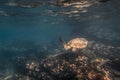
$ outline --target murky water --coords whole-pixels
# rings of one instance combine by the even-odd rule
[[[98,44],[97,48],[100,47],[101,51],[103,46],[99,45],[101,44],[106,46],[106,54],[109,47],[109,46],[113,46],[115,48],[117,47],[116,53],[120,54],[120,49],[118,49],[120,46],[120,5],[120,1],[118,0],[108,0],[107,2],[103,3],[100,2],[95,0],[86,0],[74,2],[67,2],[63,3],[50,0],[46,1],[47,0],[41,1],[43,0],[29,0],[31,1],[24,0],[20,1],[16,0],[1,0],[0,3],[0,80],[2,80],[5,75],[8,75],[14,71],[13,64],[15,64],[11,61],[27,58],[25,57],[30,57],[30,59],[27,59],[26,62],[29,61],[33,60],[37,57],[41,60],[45,58],[49,55],[51,56],[54,52],[56,54],[60,52],[62,46],[59,41],[59,37],[63,37],[61,38],[66,42],[73,38],[80,37],[86,38],[88,41],[92,41],[97,43]],[[117,56],[118,62],[115,63],[119,65],[119,62],[120,58],[118,57]],[[107,58],[109,59],[110,58],[111,60],[111,56]],[[118,68],[117,66],[117,70],[119,70]]]

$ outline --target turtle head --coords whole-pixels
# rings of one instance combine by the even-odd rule
[[[66,43],[64,43],[63,46],[64,50],[69,50],[71,47]]]

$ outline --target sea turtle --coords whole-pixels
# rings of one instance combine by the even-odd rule
[[[59,39],[63,46],[64,51],[65,50],[69,50],[70,49],[74,52],[78,50],[78,49],[82,49],[86,47],[88,43],[88,42],[89,41],[84,38],[75,38],[71,40],[67,43],[61,39],[61,36]]]

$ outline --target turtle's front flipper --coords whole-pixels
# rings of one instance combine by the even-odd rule
[[[61,37],[62,36],[59,36],[59,40],[63,47],[67,44],[66,43]]]
[[[63,47],[63,50],[68,50],[70,48],[64,40],[63,41],[61,37],[59,37],[59,40]]]
[[[61,36],[59,36],[59,40],[62,45],[65,44],[64,40],[62,40]]]

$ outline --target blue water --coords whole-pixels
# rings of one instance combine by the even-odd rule
[[[61,37],[66,41],[76,37],[85,37],[86,39],[95,41],[102,42],[105,44],[107,43],[109,45],[119,46],[120,44],[120,1],[114,0],[113,2],[112,0],[106,3],[101,3],[95,4],[89,7],[88,7],[84,9],[88,11],[86,12],[82,12],[67,14],[61,14],[62,11],[69,12],[73,10],[74,12],[74,8],[68,7],[56,6],[48,4],[46,4],[31,8],[26,8],[18,6],[13,6],[5,5],[10,2],[16,3],[18,1],[16,0],[1,0],[0,3],[0,51],[1,64],[0,67],[2,67],[2,64],[8,60],[12,57],[12,59],[14,55],[17,56],[15,52],[13,54],[12,50],[10,53],[11,47],[15,47],[18,43],[17,49],[20,45],[20,49],[23,48],[31,48],[35,47],[39,45],[53,45],[56,49],[56,45],[53,44],[55,44],[59,45],[59,41],[58,38]],[[40,0],[44,3],[48,2],[47,1],[44,1]],[[34,42],[36,44],[33,46]],[[24,46],[29,45],[26,47]],[[52,1],[52,0],[48,1]]]
[[[7,42],[13,40],[33,40],[41,43],[43,42],[47,42],[52,40],[50,39],[56,39],[58,35],[68,36],[70,31],[69,26],[64,20],[63,18],[58,16],[54,17],[43,15],[44,16],[29,16],[30,12],[29,14],[28,12],[26,16],[0,16],[1,18],[0,22],[1,24],[0,31],[1,29],[0,33],[0,37],[1,37],[0,41],[3,42]],[[39,10],[38,8],[37,10]],[[63,33],[64,32],[66,33]]]
[[[0,18],[0,42],[9,42],[15,40],[33,40],[39,42],[39,43],[46,42],[53,40],[54,40],[58,37],[56,36],[70,37],[72,33],[73,34],[77,34],[77,36],[81,35],[88,36],[95,35],[95,37],[99,35],[101,37],[96,37],[102,39],[104,38],[108,40],[111,40],[111,38],[114,40],[120,40],[120,38],[116,38],[120,36],[119,32],[120,28],[119,29],[120,24],[119,23],[120,13],[118,3],[116,5],[111,3],[112,2],[105,3],[109,5],[101,4],[92,6],[89,8],[87,13],[77,13],[80,15],[80,19],[75,19],[79,17],[77,17],[73,16],[76,14],[70,14],[74,17],[68,17],[68,15],[62,15],[58,13],[63,10],[66,11],[67,11],[67,9],[66,8],[62,8],[59,6],[55,6],[45,5],[34,8],[25,8],[14,6],[8,6],[4,4],[7,4],[9,2],[16,2],[14,1],[7,1],[3,3],[1,3],[0,8],[1,13]],[[92,30],[92,29],[96,29],[92,32],[88,32],[88,30]],[[95,34],[101,29],[101,32],[96,35]],[[113,32],[114,35],[113,36],[109,36],[112,35],[109,33]],[[51,9],[52,13],[48,13]],[[103,34],[101,34],[105,31],[107,33]],[[97,16],[101,18],[96,18]],[[68,11],[70,11],[69,8],[68,9]]]

